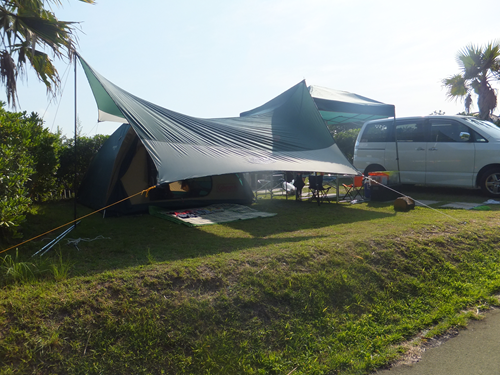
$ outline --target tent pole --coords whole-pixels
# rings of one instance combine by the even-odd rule
[[[399,184],[401,184],[400,168],[399,159],[398,141],[397,137],[396,120],[396,114],[394,111],[393,124],[394,122],[393,130],[394,128],[394,133],[396,152],[396,158],[397,164],[398,176]]]
[[[77,181],[77,55],[75,51],[73,58],[74,58],[74,112],[75,110],[74,117],[74,164],[75,162],[74,169],[74,181],[73,185],[74,195],[74,219],[75,221],[74,228],[76,228],[77,210],[76,200],[77,190],[77,185],[76,187]]]

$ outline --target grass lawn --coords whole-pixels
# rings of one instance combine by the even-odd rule
[[[416,343],[477,318],[476,312],[499,303],[494,296],[500,292],[500,208],[492,205],[489,211],[440,209],[440,205],[454,201],[479,203],[488,200],[475,191],[442,189],[408,188],[405,192],[417,200],[433,200],[439,203],[405,212],[394,212],[392,202],[344,203],[318,204],[279,197],[258,200],[252,207],[258,210],[276,213],[273,217],[200,227],[187,227],[145,214],[103,219],[99,213],[86,218],[67,237],[42,258],[30,256],[48,241],[39,239],[0,255],[0,374],[30,373],[39,374],[366,374],[387,365],[408,351],[408,341],[424,330]],[[22,232],[27,239],[72,220],[74,207],[70,201],[40,205]],[[66,244],[68,239],[87,239],[76,246]],[[78,206],[78,216],[90,213],[88,209]],[[15,244],[2,240],[0,250]],[[63,230],[45,236],[52,239]]]

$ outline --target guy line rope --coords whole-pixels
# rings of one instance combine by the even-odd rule
[[[157,187],[153,186],[148,188],[137,193],[127,197],[114,203],[95,211],[76,219],[66,223],[53,229],[20,243],[6,249],[0,251],[0,254],[25,244],[43,236],[76,222],[108,208],[124,201],[135,196],[143,194],[147,197],[150,190],[151,190]]]

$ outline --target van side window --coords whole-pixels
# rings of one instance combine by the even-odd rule
[[[425,134],[424,125],[422,121],[410,121],[406,122],[397,122],[396,127],[396,136],[398,142],[425,142],[426,140]]]
[[[471,130],[471,138],[473,135],[472,133],[474,133],[474,137],[475,142],[485,143],[488,142],[486,138],[478,133],[474,131]]]
[[[367,124],[362,135],[361,142],[387,142],[389,132],[389,128],[387,123],[375,123],[371,124]]]
[[[456,121],[450,120],[430,120],[430,124],[431,142],[471,142],[474,136],[473,131],[465,125]],[[470,134],[470,139],[463,139],[460,135],[465,132]]]

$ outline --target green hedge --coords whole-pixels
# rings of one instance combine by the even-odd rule
[[[4,231],[6,229],[15,235],[18,235],[17,228],[25,219],[25,215],[30,211],[30,205],[32,201],[30,197],[29,185],[33,186],[33,181],[31,177],[36,174],[36,167],[35,156],[31,151],[38,139],[32,139],[32,128],[37,126],[37,122],[34,116],[29,117],[24,113],[12,113],[5,111],[2,103],[0,106],[0,230]]]
[[[343,153],[346,158],[352,163],[353,162],[354,150],[356,139],[360,130],[358,127],[354,129],[350,129],[338,132],[334,136],[335,141],[339,148]]]
[[[5,110],[4,103],[0,102],[0,233],[5,236],[20,236],[19,228],[26,218],[26,214],[30,213],[33,202],[60,198],[64,189],[75,192],[92,159],[104,142],[110,136],[98,135],[93,137],[77,136],[77,156],[75,164],[74,138],[65,138],[59,131],[55,134],[44,128],[43,120],[35,113],[28,114],[24,112],[10,112]],[[77,177],[77,183],[74,187],[75,173]]]

